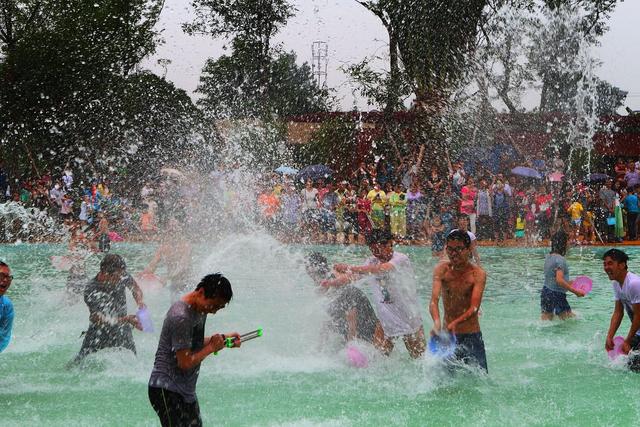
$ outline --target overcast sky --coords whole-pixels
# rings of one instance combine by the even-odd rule
[[[291,0],[298,10],[296,16],[291,19],[275,40],[287,50],[292,50],[297,53],[299,63],[311,61],[311,46],[314,41],[321,40],[328,43],[328,87],[335,89],[342,109],[351,109],[354,104],[365,110],[370,109],[364,100],[353,96],[353,89],[340,69],[343,65],[358,62],[366,57],[386,55],[387,46],[386,32],[375,16],[353,0]],[[207,58],[221,56],[224,52],[224,41],[203,37],[191,37],[182,32],[180,24],[190,19],[190,2],[186,0],[167,0],[159,25],[163,32],[164,44],[158,48],[156,55],[146,61],[144,66],[159,74],[165,71],[156,62],[161,58],[172,60],[166,70],[166,78],[192,94],[196,88],[203,65]],[[603,63],[598,73],[599,77],[629,92],[626,104],[634,110],[640,110],[640,0],[628,0],[619,4],[609,22],[610,30],[601,40],[601,46],[595,49],[595,54]]]

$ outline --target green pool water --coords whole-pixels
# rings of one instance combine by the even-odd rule
[[[326,254],[331,262],[359,262],[368,255],[366,248],[318,246],[283,246],[268,238],[246,236],[198,247],[197,268],[200,273],[222,270],[234,286],[234,301],[224,310],[207,320],[207,332],[249,331],[263,326],[265,335],[237,350],[226,350],[204,361],[197,387],[204,425],[257,426],[405,426],[446,425],[467,426],[538,425],[543,426],[638,425],[640,419],[639,376],[626,371],[621,363],[610,363],[603,348],[613,302],[611,286],[602,270],[599,256],[604,248],[573,248],[567,256],[572,276],[585,273],[594,279],[594,291],[584,299],[568,296],[578,319],[544,324],[539,321],[539,294],[545,249],[512,249],[480,248],[488,277],[481,320],[489,367],[488,377],[461,373],[451,377],[435,358],[412,361],[400,341],[389,359],[371,352],[369,368],[350,368],[340,347],[319,338],[323,315],[322,298],[316,294],[300,263],[303,255],[315,249]],[[159,335],[136,333],[137,355],[114,351],[96,355],[85,370],[66,370],[65,365],[81,347],[80,334],[88,325],[88,311],[82,302],[68,304],[63,293],[66,275],[51,268],[49,257],[65,250],[57,245],[0,245],[0,257],[11,265],[15,277],[9,294],[16,308],[13,343],[0,356],[0,426],[50,425],[55,426],[149,426],[160,425],[147,400],[147,383]],[[431,288],[431,272],[435,264],[427,248],[397,247],[411,258],[416,271],[425,329],[432,327],[426,308]],[[124,255],[132,272],[141,270],[153,255],[154,245],[119,244],[112,251]],[[158,331],[171,299],[162,290],[145,296]],[[626,248],[631,256],[630,269],[637,272],[639,248]],[[100,259],[88,260],[88,270],[95,272]],[[626,317],[621,327],[623,335],[629,328]]]

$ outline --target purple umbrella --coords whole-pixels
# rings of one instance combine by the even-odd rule
[[[591,173],[584,181],[589,183],[593,183],[604,182],[606,181],[611,177],[606,174],[602,173]]]
[[[308,166],[299,171],[297,175],[297,179],[304,182],[308,179],[315,180],[321,179],[325,179],[332,175],[333,171],[328,167],[324,165],[319,164],[315,165]]]
[[[527,177],[539,179],[543,178],[542,177],[542,175],[536,170],[529,167],[520,166],[513,168],[511,171],[512,174]]]

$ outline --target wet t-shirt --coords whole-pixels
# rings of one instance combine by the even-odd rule
[[[125,288],[133,289],[135,285],[135,280],[127,273],[117,284],[113,285],[100,282],[95,279],[91,281],[84,291],[84,298],[91,314],[96,313],[101,313],[108,317],[122,317],[127,315],[126,297]]]
[[[409,258],[401,253],[395,252],[390,262],[394,267],[392,271],[371,276],[367,280],[371,287],[378,316],[386,337],[396,337],[416,333],[422,325],[421,312],[417,292],[415,274]],[[379,264],[378,258],[372,257],[367,260],[366,265]]]
[[[134,279],[128,273],[115,285],[104,283],[94,279],[89,282],[84,292],[84,299],[91,315],[98,314],[106,318],[110,324],[91,322],[86,334],[81,351],[82,354],[89,351],[112,347],[124,347],[135,351],[130,324],[117,324],[117,319],[127,315],[126,295],[125,288],[132,290],[135,285]]]
[[[349,327],[347,319],[347,313],[354,308],[356,312],[356,329],[357,337],[366,341],[372,342],[377,320],[375,313],[366,295],[359,289],[348,284],[347,286],[337,289],[335,294],[334,294],[327,310],[330,317],[330,328],[337,333],[343,336],[346,340],[348,336]]]
[[[633,304],[640,304],[640,277],[634,273],[628,272],[622,285],[618,282],[614,280],[612,284],[615,300],[622,303],[631,321],[633,321]],[[640,336],[640,329],[635,335]]]
[[[204,345],[204,337],[206,314],[200,313],[196,311],[183,301],[177,301],[170,307],[164,321],[155,358],[154,366],[149,381],[149,386],[161,388],[180,394],[188,402],[196,402],[196,385],[200,368],[200,364],[188,370],[183,370],[178,367],[176,353],[180,350],[188,349],[192,352],[198,352]]]
[[[560,270],[563,272],[565,281],[570,282],[568,265],[564,257],[558,254],[553,253],[547,255],[545,259],[544,270],[544,287],[556,292],[565,293],[568,291],[559,285],[556,280],[556,271]]]
[[[14,310],[13,305],[11,301],[8,297],[3,295],[4,296],[0,296],[0,352],[4,351],[9,344],[11,337],[12,330],[14,317]]]

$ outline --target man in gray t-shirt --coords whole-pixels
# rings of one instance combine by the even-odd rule
[[[230,282],[220,273],[205,276],[193,291],[185,295],[171,306],[164,321],[155,358],[154,366],[149,381],[149,398],[152,406],[158,415],[163,426],[202,426],[196,392],[196,386],[201,362],[212,353],[217,352],[224,348],[226,338],[225,334],[216,334],[208,337],[204,335],[206,316],[212,314],[225,307],[233,296]],[[240,347],[239,333],[226,334],[236,338],[233,346]]]

